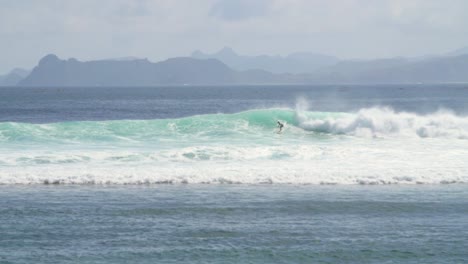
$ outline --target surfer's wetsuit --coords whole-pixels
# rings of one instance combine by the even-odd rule
[[[283,124],[279,121],[277,121],[279,129],[279,132],[281,132],[284,125],[285,124]]]

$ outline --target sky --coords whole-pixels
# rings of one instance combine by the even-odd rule
[[[5,73],[16,67],[32,69],[45,54],[53,53],[62,58],[72,57],[82,60],[89,60],[133,56],[158,61],[171,57],[187,56],[196,49],[213,53],[227,45],[242,55],[286,55],[293,52],[311,52],[336,56],[344,59],[357,58],[365,59],[402,56],[422,56],[432,54],[442,54],[468,45],[468,1],[464,0],[98,0],[0,0],[0,74]]]

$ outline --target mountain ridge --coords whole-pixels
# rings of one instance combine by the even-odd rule
[[[138,86],[198,84],[257,83],[266,83],[278,81],[273,74],[261,70],[243,71],[235,71],[231,69],[219,60],[211,59],[202,60],[185,57],[177,57],[154,63],[146,59],[139,59],[127,61],[120,61],[100,60],[83,62],[73,58],[66,60],[62,60],[52,53],[42,58],[39,63],[26,78],[19,82],[19,86]]]
[[[29,86],[145,86],[168,85],[221,85],[244,84],[299,84],[388,83],[423,83],[468,82],[468,54],[452,56],[443,56],[413,59],[403,57],[369,60],[344,60],[308,73],[295,74],[289,73],[273,73],[264,69],[236,70],[218,59],[209,58],[203,59],[198,59],[191,57],[177,57],[158,62],[152,62],[147,59],[80,61],[74,58],[61,59],[52,53],[42,58],[28,76],[22,77],[16,74],[24,74],[25,71],[12,71],[8,85]],[[236,56],[234,50],[224,49],[223,56]]]
[[[230,67],[236,70],[243,71],[241,70],[261,69],[279,74],[286,73],[300,74],[301,73],[309,73],[323,67],[332,65],[339,61],[339,59],[333,56],[319,54],[307,52],[298,52],[283,56],[261,55],[251,56],[239,55],[231,47],[225,47],[220,50],[212,54],[204,53],[199,50],[193,51],[190,57],[200,59],[207,59],[211,58],[220,60]]]

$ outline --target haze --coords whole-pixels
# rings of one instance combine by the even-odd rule
[[[179,56],[188,56],[193,50],[200,49],[206,52],[213,52],[226,45],[245,55],[272,54],[284,55],[292,52],[303,51],[332,55],[342,58],[369,58],[403,56],[423,56],[429,54],[441,54],[468,45],[468,1],[460,0],[441,1],[437,0],[347,0],[337,1],[322,0],[196,0],[91,0],[71,1],[45,0],[41,1],[25,0],[16,1],[0,0],[0,73],[4,73],[16,67],[32,68],[40,58],[49,53],[54,53],[64,58],[73,57],[86,60],[133,56],[147,58],[153,61]]]

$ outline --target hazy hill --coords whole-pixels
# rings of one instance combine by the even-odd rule
[[[388,69],[405,65],[411,62],[405,58],[389,58],[387,59],[363,60],[349,60],[341,61],[331,66],[322,68],[314,72],[318,75],[331,75],[340,76],[340,78],[349,79],[364,73],[372,71],[379,69]]]
[[[31,72],[25,69],[17,68],[5,75],[0,75],[0,86],[13,86],[17,84],[23,79]]]
[[[185,84],[204,84],[269,83],[281,81],[278,77],[268,72],[259,70],[249,71],[234,71],[220,61],[213,59],[209,59],[203,60],[191,58],[173,58],[157,63],[153,63],[145,59],[125,60],[105,60],[82,62],[75,59],[62,60],[54,55],[48,55],[41,59],[38,65],[33,70],[30,75],[20,82],[19,85],[26,86],[146,86],[174,84],[178,85]]]
[[[448,53],[447,52],[447,56],[456,56],[468,54],[468,45],[467,47],[463,47],[456,50],[452,51]]]
[[[354,76],[355,80],[359,81],[374,82],[379,82],[383,81],[396,83],[397,82],[407,82],[411,83],[416,82],[468,82],[468,54],[466,54],[457,56],[433,58],[415,62],[410,62],[403,65],[400,65],[387,68],[375,68],[361,73]]]
[[[412,60],[404,58],[385,59],[362,61],[344,61],[330,67],[323,68],[316,72],[307,76],[307,82],[332,83],[409,83],[432,82],[468,82],[468,55],[462,55],[458,56],[429,58],[418,60]]]
[[[310,73],[320,68],[332,65],[339,61],[336,57],[325,55],[310,53],[294,53],[285,57],[281,56],[270,56],[266,55],[252,56],[246,56],[238,55],[235,51],[228,47],[226,47],[213,54],[207,54],[200,51],[196,51],[192,53],[192,58],[203,59],[218,59],[230,67],[237,70],[241,70],[260,69],[272,72],[273,73]]]

